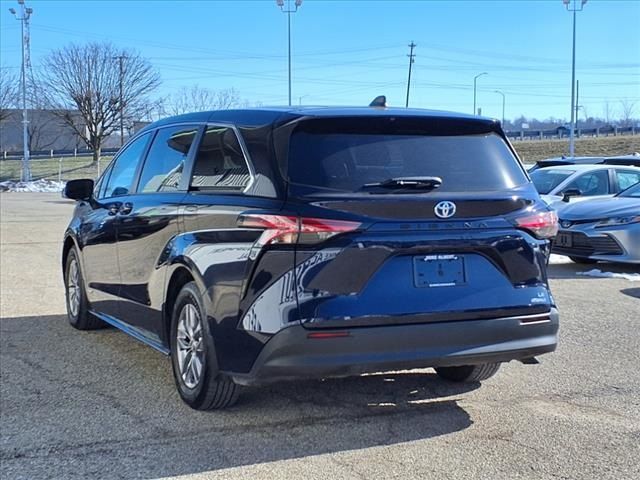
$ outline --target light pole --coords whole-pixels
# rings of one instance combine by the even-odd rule
[[[502,97],[502,126],[504,129],[505,115],[505,105],[506,99],[505,95],[502,91],[498,90],[495,90],[494,92],[500,94]]]
[[[114,60],[118,60],[119,64],[119,112],[120,120],[120,146],[122,147],[124,143],[124,109],[123,88],[124,66],[124,60],[127,59],[127,56],[123,54],[113,57]]]
[[[21,73],[22,102],[23,144],[23,152],[22,181],[31,181],[31,174],[29,162],[30,158],[29,146],[28,123],[26,92],[26,68],[28,60],[26,47],[29,43],[28,32],[25,37],[25,25],[28,31],[28,21],[34,9],[26,7],[23,0],[17,0],[20,7],[20,17],[14,8],[8,9],[21,23],[22,60]]]
[[[473,102],[473,115],[477,115],[476,108],[477,88],[477,79],[482,76],[484,75],[488,75],[488,73],[486,72],[482,72],[474,77],[474,81]]]
[[[575,147],[575,142],[574,133],[576,128],[575,101],[575,64],[576,42],[576,14],[578,11],[582,11],[587,0],[563,0],[563,3],[568,11],[573,13],[573,35],[572,58],[572,69],[571,92],[571,103],[570,140],[569,151],[570,157],[574,157]]]
[[[291,5],[291,0],[286,0],[286,8],[285,5],[285,0],[276,0],[277,5],[279,6],[282,12],[287,14],[288,36],[288,105],[291,106],[292,104],[292,95],[291,64],[291,14],[296,13],[302,4],[302,0],[295,0],[293,8]]]

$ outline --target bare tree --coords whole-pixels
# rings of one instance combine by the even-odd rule
[[[189,112],[211,110],[217,110],[233,108],[242,106],[243,104],[237,91],[233,88],[217,91],[204,88],[195,85],[189,88],[183,87],[177,92],[169,96],[165,102],[165,108],[170,114],[177,115]]]
[[[55,50],[48,55],[43,62],[41,76],[42,84],[46,91],[49,106],[57,111],[58,116],[81,137],[93,153],[93,161],[97,162],[100,157],[103,140],[118,128],[121,111],[129,123],[144,111],[148,96],[160,83],[160,78],[149,62],[132,51],[117,50],[111,43],[91,43],[84,45],[72,44],[62,49]],[[123,57],[121,73],[118,57]],[[122,99],[120,95],[120,85],[122,85]],[[74,109],[80,114],[74,116]]]
[[[625,98],[620,101],[621,109],[621,120],[624,126],[630,126],[632,123],[636,105],[636,101]]]
[[[17,86],[18,81],[16,76],[11,73],[8,68],[0,68],[0,122],[9,116],[9,109],[16,106],[16,96],[18,91]]]

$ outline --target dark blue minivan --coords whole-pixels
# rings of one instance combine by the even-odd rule
[[[135,135],[118,153],[99,179],[69,181],[64,194],[78,203],[65,236],[62,260],[70,324],[81,330],[110,324],[171,357],[177,389],[187,405],[200,410],[230,406],[237,398],[238,386],[301,378],[346,376],[381,371],[432,366],[446,380],[476,382],[494,375],[503,361],[535,362],[536,356],[556,349],[559,316],[545,275],[550,243],[557,230],[557,217],[541,200],[497,121],[485,118],[415,109],[300,107],[202,112],[159,120]]]

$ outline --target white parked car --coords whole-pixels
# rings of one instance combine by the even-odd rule
[[[599,165],[568,165],[540,168],[530,173],[531,178],[542,199],[555,209],[560,210],[568,204],[588,199],[611,197],[640,181],[640,168],[631,166],[607,165],[597,164]]]

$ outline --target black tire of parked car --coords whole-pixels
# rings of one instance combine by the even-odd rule
[[[574,262],[574,263],[583,264],[593,264],[597,263],[597,260],[595,260],[587,258],[579,257],[569,256],[570,260]]]
[[[171,361],[176,385],[181,398],[192,408],[198,410],[210,410],[227,408],[236,402],[239,392],[239,386],[229,378],[219,372],[215,347],[206,317],[201,298],[195,282],[188,282],[181,290],[176,299],[171,320]],[[204,356],[203,369],[197,384],[191,388],[185,384],[181,374],[178,359],[178,324],[181,312],[189,304],[195,307],[201,320],[202,336],[202,344],[204,348]]]
[[[444,379],[455,382],[478,382],[486,380],[496,374],[500,367],[501,363],[486,363],[488,364],[445,367],[439,367],[435,369],[438,376]]]
[[[103,328],[107,325],[89,312],[89,305],[84,286],[84,280],[81,267],[75,247],[68,252],[64,273],[65,287],[65,294],[68,322],[75,328],[79,330],[91,330]],[[76,293],[79,298],[77,312],[74,314],[71,307],[70,288],[69,276],[74,263],[77,270],[77,284]]]

